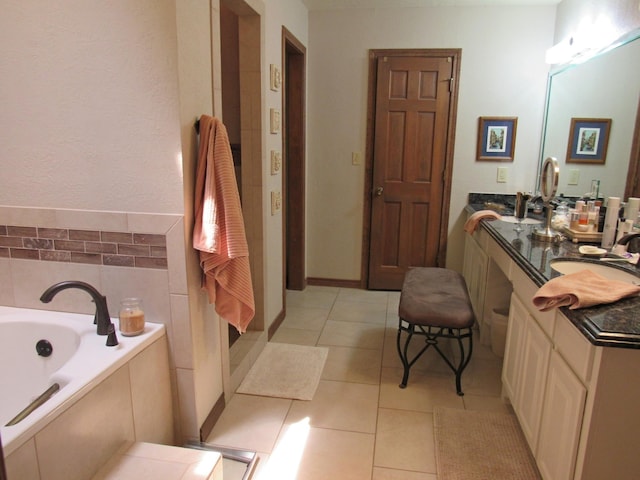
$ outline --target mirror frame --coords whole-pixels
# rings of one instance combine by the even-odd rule
[[[625,191],[625,198],[634,197],[640,197],[640,178],[639,180],[640,172],[640,101],[639,99],[633,138],[626,184]]]
[[[624,198],[635,197],[640,196],[640,148],[640,99],[639,97],[637,111],[633,133],[632,144],[629,159],[627,177],[624,194]],[[542,132],[535,188],[540,193],[542,177],[542,170],[545,158],[543,158],[547,129],[552,80],[553,76],[561,73],[567,69],[577,66],[570,63],[565,63],[551,68],[547,80],[547,88],[545,100],[544,115]],[[610,51],[623,46],[634,41],[640,41],[640,27],[623,35],[611,44],[604,47],[586,62],[605,54]]]

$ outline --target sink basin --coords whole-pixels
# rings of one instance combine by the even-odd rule
[[[537,225],[543,223],[540,221],[535,219],[529,218],[524,218],[521,223],[524,225],[531,224]],[[502,216],[501,219],[502,221],[510,223],[517,223],[518,219],[514,216]]]
[[[551,260],[550,267],[555,271],[561,274],[569,274],[578,272],[587,269],[610,280],[615,280],[636,285],[640,285],[640,277],[631,272],[613,264],[609,264],[600,260],[582,260],[561,258]]]

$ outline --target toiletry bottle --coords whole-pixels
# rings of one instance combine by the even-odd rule
[[[583,204],[582,207],[581,211],[579,213],[578,226],[579,230],[585,231],[588,227],[588,209],[587,205]]]
[[[599,207],[594,204],[589,206],[588,217],[589,232],[597,232],[598,230],[599,211]]]
[[[574,209],[570,211],[570,219],[569,228],[574,231],[578,231],[579,212]]]
[[[602,248],[611,249],[613,246],[615,239],[616,230],[618,217],[619,217],[620,201],[620,197],[609,197],[607,203],[601,244]]]

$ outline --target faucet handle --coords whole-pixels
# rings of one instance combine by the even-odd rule
[[[106,342],[106,346],[110,347],[119,345],[115,329],[115,326],[111,323],[108,328],[107,338]]]

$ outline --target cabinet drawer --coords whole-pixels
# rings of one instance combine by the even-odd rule
[[[555,309],[545,312],[538,311],[533,305],[532,300],[539,288],[524,272],[520,267],[514,267],[512,273],[512,281],[514,289],[525,304],[526,307],[542,328],[549,337],[553,337],[553,330],[555,322]]]
[[[512,270],[512,261],[510,257],[504,249],[498,245],[496,241],[489,237],[488,252],[489,256],[502,271],[507,278],[511,280]]]
[[[561,313],[557,310],[554,338],[554,342],[558,351],[564,358],[581,380],[586,383],[590,378],[595,350],[595,346],[589,342],[579,330]]]

